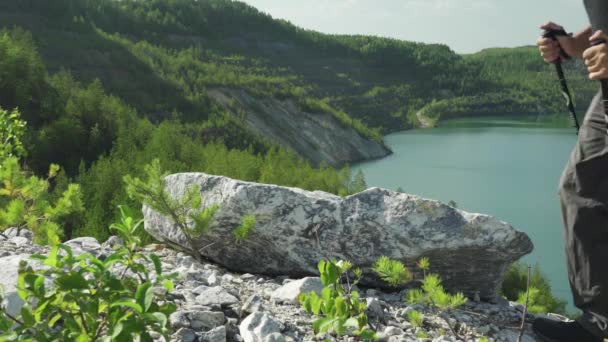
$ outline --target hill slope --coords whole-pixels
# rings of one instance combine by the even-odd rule
[[[285,99],[295,100],[296,106],[291,106],[286,113],[305,126],[316,126],[312,136],[319,135],[327,137],[327,141],[319,142],[313,137],[303,137],[299,140],[312,147],[303,151],[302,146],[290,144],[285,145],[317,165],[323,161],[336,167],[356,161],[384,156],[390,152],[382,143],[381,135],[346,114],[322,102],[320,98],[308,96],[295,75],[283,73],[277,68],[270,67],[262,61],[219,53],[202,43],[205,31],[198,29],[198,36],[189,36],[188,42],[184,42],[185,32],[180,28],[168,29],[161,23],[154,23],[149,26],[137,16],[143,10],[147,16],[147,6],[163,3],[102,1],[94,3],[67,1],[47,3],[14,1],[0,3],[0,18],[6,26],[18,25],[31,32],[50,71],[69,70],[77,79],[88,82],[98,78],[109,92],[133,106],[142,114],[154,121],[178,117],[189,122],[209,121],[229,115],[235,118],[254,116],[260,107],[241,106],[242,101],[217,101],[209,93],[220,88],[245,92],[247,96],[262,97],[268,101],[276,101],[275,108]],[[267,132],[250,123],[249,130],[271,139],[282,132]],[[171,9],[182,12],[182,6],[196,5],[191,1],[177,1]],[[317,125],[311,114],[323,117],[324,125]],[[213,132],[215,137],[226,138],[226,132]],[[273,142],[285,143],[284,139]],[[252,120],[243,120],[244,125]],[[238,134],[229,139],[238,139]],[[332,132],[340,132],[334,137]]]
[[[363,136],[380,141],[379,133],[368,128],[375,128],[384,133],[419,125],[417,114],[423,113],[431,124],[441,118],[464,115],[509,114],[555,114],[564,110],[553,71],[541,62],[534,48],[495,49],[461,57],[443,45],[414,43],[379,37],[330,35],[302,29],[282,20],[277,20],[241,2],[225,0],[193,0],[93,1],[60,0],[49,2],[9,0],[0,4],[0,19],[6,26],[17,25],[32,31],[51,70],[69,69],[81,80],[99,78],[107,89],[152,118],[167,118],[174,109],[189,119],[203,120],[217,102],[207,93],[219,87],[245,91],[250,95],[293,100],[301,109],[330,113],[342,123],[353,127]],[[584,104],[595,86],[585,82],[580,63],[571,69],[576,77],[575,88],[580,89],[577,103]],[[240,109],[223,107],[235,116]],[[248,115],[251,110],[241,108]]]

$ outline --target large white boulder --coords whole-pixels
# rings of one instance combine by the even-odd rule
[[[373,277],[368,270],[381,255],[404,261],[413,271],[419,257],[429,257],[432,272],[439,273],[447,289],[453,291],[461,291],[470,296],[478,293],[482,299],[494,299],[508,265],[534,249],[532,243],[526,234],[491,216],[466,212],[438,202],[409,194],[374,188],[344,198],[329,193],[247,182],[199,173],[180,173],[166,177],[167,189],[172,196],[181,197],[186,189],[195,184],[200,186],[204,205],[220,205],[212,231],[196,239],[196,247],[202,255],[234,271],[298,277],[318,274],[317,267],[318,260],[330,258],[345,259],[362,268],[366,273],[365,283],[378,286],[384,284]],[[148,207],[144,207],[145,227],[155,238],[185,248],[189,246],[182,232],[167,218]],[[254,232],[244,241],[237,243],[232,233],[246,214],[254,214],[257,221]]]

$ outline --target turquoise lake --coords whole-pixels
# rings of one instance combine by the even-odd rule
[[[558,193],[558,184],[561,173],[576,142],[576,136],[573,128],[555,128],[529,119],[515,119],[470,118],[448,121],[438,128],[406,131],[387,135],[385,141],[395,153],[388,157],[355,165],[353,169],[363,169],[369,187],[381,187],[396,190],[399,186],[406,192],[441,201],[445,203],[453,199],[462,210],[489,214],[509,223],[530,236],[535,246],[533,253],[522,260],[527,263],[539,264],[545,274],[549,277],[555,294],[571,303],[571,297],[567,280]]]

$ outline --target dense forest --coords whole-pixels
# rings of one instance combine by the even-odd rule
[[[25,143],[27,167],[39,176],[46,172],[50,163],[58,163],[63,169],[53,181],[54,192],[61,193],[71,181],[80,184],[86,211],[65,219],[65,237],[88,235],[103,239],[108,236],[107,225],[114,219],[117,204],[134,204],[124,192],[121,179],[125,174],[140,175],[143,166],[158,157],[164,169],[172,171],[202,171],[241,179],[327,191],[343,195],[361,190],[366,184],[361,174],[352,175],[348,168],[337,170],[326,165],[312,165],[290,150],[252,131],[243,121],[239,109],[223,107],[208,93],[212,89],[242,89],[253,95],[293,100],[305,111],[333,116],[366,137],[380,141],[384,133],[456,116],[519,114],[553,115],[563,112],[563,104],[552,69],[541,62],[534,48],[493,49],[466,56],[456,54],[446,46],[407,42],[378,37],[329,35],[302,29],[282,20],[277,20],[243,3],[226,0],[52,0],[12,0],[0,2],[0,108],[7,110],[18,108],[27,124]],[[581,65],[574,64],[567,69],[580,104],[595,90],[593,82],[585,82]]]

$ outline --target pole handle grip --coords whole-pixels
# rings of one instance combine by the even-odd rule
[[[563,28],[562,29],[554,30],[556,29],[549,30],[545,30],[542,35],[544,38],[548,38],[557,41],[557,37],[560,36],[570,36]],[[560,45],[560,58],[553,62],[556,63],[561,63],[561,60],[566,60],[571,59],[571,56],[566,53]]]

